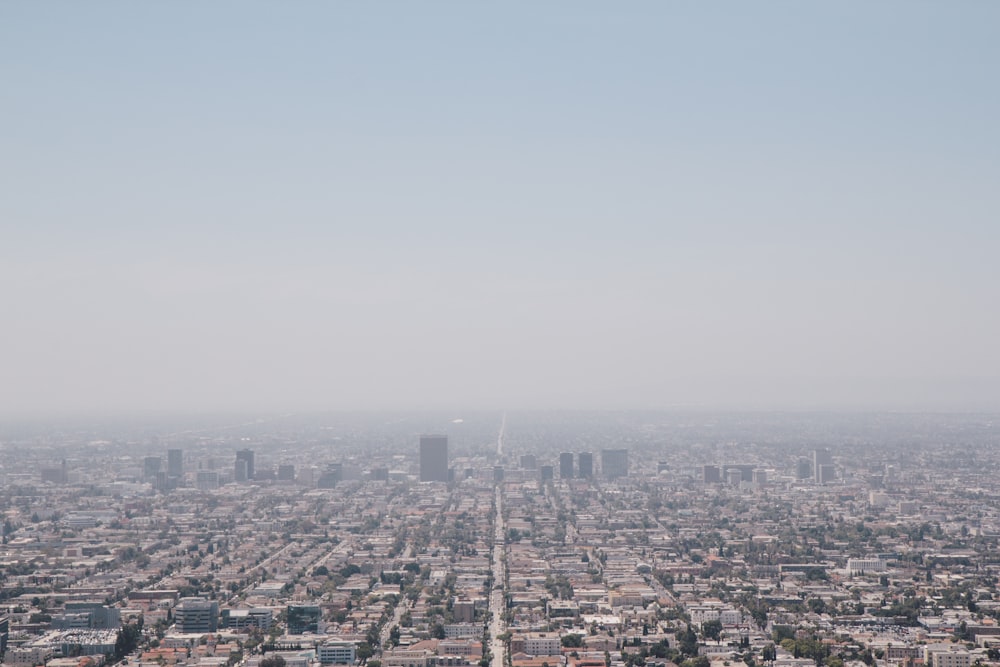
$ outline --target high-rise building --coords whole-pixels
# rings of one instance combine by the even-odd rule
[[[753,481],[753,474],[754,466],[745,464],[727,464],[723,466],[723,476],[728,479],[730,472],[734,470],[739,471],[740,475],[740,481],[751,482]]]
[[[813,469],[814,481],[820,484],[824,483],[823,477],[823,473],[821,470],[821,466],[834,464],[829,450],[825,448],[819,448],[814,450],[813,451]]]
[[[569,452],[560,453],[559,462],[560,477],[563,479],[569,479],[574,477],[574,458],[573,453]]]
[[[527,470],[533,470],[537,469],[537,457],[532,454],[526,454],[520,456],[520,468]]]
[[[316,484],[317,488],[322,489],[334,489],[339,482],[344,480],[344,467],[342,462],[327,463],[325,470],[318,477]]]
[[[244,449],[236,451],[236,475],[237,481],[246,481],[255,479],[254,451],[250,449]],[[240,468],[239,464],[241,461],[245,463],[245,477],[240,480]]]
[[[219,487],[219,472],[211,470],[198,470],[196,476],[196,488],[201,491],[209,491]],[[245,481],[245,462],[237,462],[243,464],[244,472],[244,479],[239,481]]]
[[[448,446],[447,435],[421,435],[420,440],[420,482],[449,482],[448,457]]]
[[[721,470],[720,470],[719,466],[713,465],[704,465],[702,469],[703,482],[706,483],[717,484],[722,482]]]
[[[183,477],[183,450],[179,449],[168,449],[167,454],[167,473],[169,477]]]
[[[819,484],[826,484],[836,480],[836,467],[831,463],[829,464],[821,464],[818,469],[815,481]]]
[[[199,597],[187,597],[180,600],[174,608],[174,615],[177,631],[181,633],[195,633],[202,634],[217,631],[218,627],[219,609],[218,602]]]
[[[800,480],[809,479],[812,475],[811,465],[808,459],[804,458],[799,458],[796,465],[796,479]]]
[[[64,458],[59,466],[47,466],[42,468],[40,472],[42,481],[58,484],[66,484],[68,481],[68,474],[67,463]]]
[[[540,468],[540,473],[541,481],[550,481],[554,479],[554,469],[552,465],[542,465]]]
[[[143,461],[143,478],[149,480],[155,480],[157,473],[161,472],[162,460],[160,456],[146,456]]]
[[[494,482],[500,482],[504,481],[504,469],[502,465],[497,465],[493,467],[493,478]]]
[[[277,477],[278,481],[286,482],[295,481],[295,466],[291,464],[279,464],[277,472]]]
[[[577,459],[578,463],[577,470],[577,476],[580,478],[593,478],[593,454],[590,452],[579,452]]]
[[[626,477],[628,474],[628,449],[606,449],[601,451],[602,474],[608,479],[614,479],[620,477]]]
[[[319,628],[321,617],[321,610],[319,606],[315,605],[308,605],[295,604],[287,606],[287,626],[288,634],[302,634],[307,633],[319,634]]]

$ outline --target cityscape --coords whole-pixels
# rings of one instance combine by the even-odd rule
[[[1000,667],[1000,0],[511,0],[496,2],[441,0],[0,0],[0,667]]]
[[[455,417],[425,413],[288,415],[227,423],[223,420],[23,424],[2,433],[3,528],[0,639],[4,663],[17,667],[83,667],[90,665],[245,667],[364,665],[371,667],[747,667],[963,667],[1000,662],[1000,550],[1000,507],[995,479],[998,423],[989,415],[620,412],[590,413],[484,412]]]

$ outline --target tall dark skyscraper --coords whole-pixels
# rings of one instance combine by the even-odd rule
[[[577,476],[580,478],[593,478],[593,454],[590,452],[579,452],[578,457]]]
[[[608,479],[614,479],[620,477],[626,477],[628,474],[628,449],[606,449],[601,451],[602,474]]]
[[[245,449],[243,450],[238,450],[236,454],[237,477],[237,481],[242,481],[253,480],[255,475],[254,456],[254,451],[249,449]],[[241,461],[244,462],[245,468],[245,479],[240,479],[241,475],[239,473],[243,467],[239,465]]]
[[[161,470],[162,462],[161,457],[155,456],[148,456],[144,458],[143,473],[145,479],[155,479],[156,475]]]
[[[560,477],[563,479],[569,479],[573,477],[574,473],[573,453],[569,452],[560,453],[559,462]]]
[[[420,481],[434,481],[449,482],[448,458],[448,445],[447,436],[441,435],[422,435],[420,439]]]
[[[167,473],[169,477],[183,477],[183,450],[179,449],[168,449],[167,454]]]

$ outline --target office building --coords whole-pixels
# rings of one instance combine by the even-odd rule
[[[320,663],[324,665],[353,665],[356,660],[356,643],[349,641],[331,639],[319,645],[317,652],[317,657]]]
[[[253,450],[247,449],[236,451],[236,481],[241,482],[255,479],[255,466],[254,461],[255,455]],[[241,461],[243,464],[242,469],[240,465]]]
[[[68,471],[66,461],[62,460],[61,465],[53,467],[43,467],[40,472],[42,482],[50,482],[56,484],[64,484],[68,483]]]
[[[574,455],[570,452],[565,452],[560,454],[559,461],[560,477],[563,479],[569,479],[574,477]]]
[[[610,479],[628,476],[628,449],[606,449],[601,451],[601,456],[602,472],[605,478]]]
[[[520,455],[520,468],[527,470],[537,470],[537,459],[535,455],[530,454]]]
[[[702,469],[703,483],[718,484],[722,482],[722,477],[720,468],[715,465],[704,465]]]
[[[277,475],[277,480],[283,482],[291,482],[295,480],[295,466],[291,464],[282,464],[278,466]]]
[[[823,448],[813,450],[813,466],[812,468],[815,482],[821,484],[823,483],[823,473],[821,470],[821,466],[834,464],[833,463],[832,457],[828,449]]]
[[[579,452],[577,459],[577,476],[580,478],[593,478],[593,454],[590,452]]]
[[[542,465],[540,468],[540,475],[541,481],[552,481],[554,478],[554,467],[551,465]]]
[[[809,479],[812,475],[812,468],[809,460],[805,458],[799,458],[796,465],[796,479],[801,480]]]
[[[313,605],[287,605],[287,624],[288,634],[300,634],[309,633],[318,634],[321,617],[321,611],[319,606]]]
[[[339,482],[344,480],[344,474],[343,463],[328,463],[324,471],[319,476],[316,483],[317,489],[334,489]]]
[[[493,467],[493,482],[500,482],[504,481],[504,470],[503,466],[497,465]]]
[[[216,632],[218,628],[219,608],[216,601],[198,597],[189,597],[180,599],[174,609],[174,615],[177,631],[181,633],[203,633]]]
[[[219,488],[219,475],[217,471],[209,470],[198,470],[196,477],[196,488],[201,491],[210,491]]]
[[[184,472],[183,467],[183,450],[179,449],[168,449],[167,454],[167,473],[169,477],[179,478],[183,476]]]
[[[448,458],[448,445],[447,436],[441,435],[422,435],[420,439],[420,482],[449,482]]]
[[[273,617],[272,609],[264,607],[257,607],[248,609],[222,609],[222,626],[231,630],[248,632],[252,629],[258,629],[266,632],[271,628]]]
[[[158,456],[146,456],[143,461],[143,477],[147,480],[154,480],[161,469],[162,465],[162,459]]]
[[[98,602],[79,602],[69,601],[64,604],[63,613],[53,617],[52,626],[56,629],[83,629],[106,630],[121,628],[120,611],[117,607],[108,606]]]
[[[826,484],[836,480],[836,467],[832,464],[820,464],[815,480],[817,484]]]
[[[749,482],[753,481],[754,465],[738,464],[728,464],[723,466],[722,475],[728,480],[732,471],[737,471],[740,476],[740,481]]]

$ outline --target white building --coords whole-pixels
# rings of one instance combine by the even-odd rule
[[[881,558],[849,558],[847,562],[847,569],[852,576],[873,573],[882,573],[887,571],[887,564],[885,560]]]
[[[329,640],[320,645],[318,649],[317,655],[320,662],[325,665],[332,664],[353,664],[356,659],[356,645],[351,642],[339,640]]]

